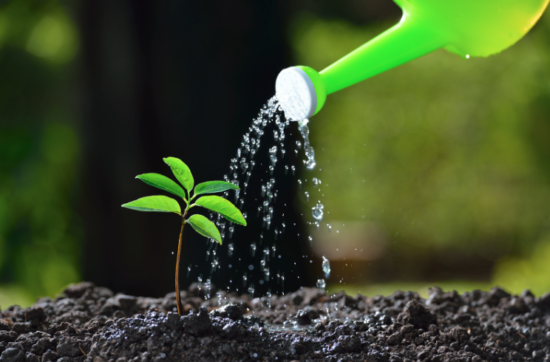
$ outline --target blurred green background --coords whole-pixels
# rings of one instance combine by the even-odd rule
[[[452,279],[454,288],[466,289],[499,285],[517,294],[528,287],[537,295],[550,290],[550,189],[550,17],[547,13],[532,32],[515,46],[494,57],[465,60],[441,50],[330,96],[323,111],[311,120],[310,131],[321,169],[316,175],[324,182],[320,192],[311,187],[307,190],[315,201],[321,193],[333,232],[329,234],[326,227],[316,233],[323,252],[336,266],[330,289],[342,288],[339,282],[355,284],[346,288],[371,293],[388,289],[382,285],[375,287],[381,281],[391,283],[391,288],[426,290],[429,284],[447,285]],[[357,26],[341,20],[322,20],[313,16],[302,16],[293,26],[293,45],[300,63],[321,69],[389,27],[392,23]]]
[[[75,70],[74,64],[79,45],[77,30],[68,9],[56,2],[4,1],[0,6],[0,264],[0,306],[4,308],[13,303],[27,305],[40,295],[54,295],[65,285],[81,278],[78,261],[82,229],[75,208],[75,199],[78,195],[80,140],[76,130],[75,97],[72,87]]]
[[[461,291],[499,285],[516,294],[530,288],[537,296],[550,290],[550,186],[550,15],[545,14],[533,30],[515,46],[491,58],[465,60],[441,50],[330,96],[323,111],[310,121],[311,138],[319,164],[315,172],[300,171],[302,179],[321,178],[321,191],[313,189],[310,182],[295,201],[307,216],[316,200],[323,200],[326,215],[320,230],[311,229],[314,254],[331,259],[330,290],[345,289],[351,293],[388,294],[399,288],[425,292],[427,287],[436,284]],[[54,295],[69,283],[92,278],[94,274],[87,271],[90,225],[85,211],[87,163],[83,162],[90,123],[86,121],[86,83],[82,81],[88,59],[97,55],[81,50],[96,40],[85,31],[92,7],[67,1],[0,1],[0,308],[13,304],[31,305],[37,296]],[[397,22],[399,13],[389,0],[366,1],[358,9],[353,1],[342,2],[337,12],[334,4],[280,1],[280,28],[274,28],[282,42],[272,49],[285,55],[284,65],[303,64],[320,70]],[[253,77],[269,93],[281,64],[274,64],[272,73]],[[246,128],[259,106],[255,104],[235,115]],[[262,39],[244,38],[243,43],[252,55]],[[115,29],[109,52],[129,44],[115,42],[124,31]],[[116,74],[125,74],[124,56],[114,60]],[[241,1],[234,4],[240,12],[254,8],[251,2]],[[247,69],[240,69],[227,86],[229,90]],[[129,182],[137,172],[133,168],[121,177]],[[140,49],[160,57],[154,47]],[[239,138],[226,146],[233,153]],[[243,103],[247,93],[230,101]],[[135,39],[138,44],[145,36],[139,30]],[[188,35],[174,33],[174,39],[187,39]],[[158,84],[149,86],[155,98]],[[311,201],[306,201],[303,191],[311,193]],[[242,26],[242,22],[227,22],[233,26]],[[255,74],[263,74],[259,63]],[[312,273],[321,278],[320,269]]]

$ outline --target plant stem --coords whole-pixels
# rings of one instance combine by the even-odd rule
[[[175,286],[176,296],[178,315],[182,316],[182,308],[180,299],[179,276],[180,262],[180,258],[182,243],[182,237],[184,229],[186,222],[185,217],[185,213],[182,218],[182,225],[179,237],[176,266],[175,277]]]

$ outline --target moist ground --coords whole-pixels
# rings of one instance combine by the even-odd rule
[[[0,312],[0,362],[35,362],[44,361],[73,362],[232,361],[462,361],[550,361],[550,293],[536,299],[529,291],[515,297],[496,287],[489,292],[474,291],[461,294],[432,288],[426,301],[413,292],[397,292],[387,297],[350,296],[340,293],[328,296],[320,289],[306,288],[284,296],[254,298],[212,291],[214,298],[205,301],[203,291],[196,285],[181,293],[185,315],[180,317],[174,312],[176,305],[175,292],[158,299],[117,294],[88,282],[68,287],[56,300],[41,298],[33,307],[25,309],[14,306]]]

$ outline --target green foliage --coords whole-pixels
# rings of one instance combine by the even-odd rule
[[[171,193],[184,199],[186,198],[185,191],[176,183],[170,179],[165,176],[159,174],[153,173],[145,174],[136,176],[136,178],[141,180],[149,185]]]
[[[200,234],[222,243],[220,233],[215,224],[202,215],[194,215],[187,219],[185,218],[189,210],[195,206],[201,206],[220,214],[228,220],[237,224],[246,226],[246,221],[241,212],[230,201],[218,196],[205,196],[192,203],[198,195],[222,192],[229,190],[240,190],[236,185],[222,181],[210,181],[199,184],[193,192],[194,179],[188,166],[179,159],[172,157],[164,158],[164,162],[169,165],[178,181],[185,187],[189,195],[188,199],[184,190],[173,181],[162,175],[152,173],[140,175],[136,177],[149,185],[171,193],[181,197],[186,205],[183,215],[178,201],[166,196],[149,196],[122,205],[122,207],[138,211],[153,212],[173,212],[182,216],[182,225],[188,223]]]
[[[235,190],[240,189],[232,183],[224,181],[210,181],[199,184],[195,187],[194,193],[195,195],[208,194],[223,192],[229,190]]]
[[[208,219],[202,215],[196,214],[198,215],[192,215],[188,220],[188,222],[193,228],[196,231],[200,234],[208,238],[211,238],[217,241],[221,244],[222,242],[221,236],[219,231],[215,225]]]
[[[196,201],[196,205],[206,208],[210,210],[218,213],[228,220],[234,223],[246,226],[246,222],[242,214],[232,203],[225,199],[221,197],[217,196],[204,196]]]
[[[190,193],[193,188],[194,184],[194,180],[191,172],[188,166],[180,160],[172,157],[167,157],[169,158],[164,158],[164,162],[168,164],[171,168],[173,173],[179,182],[183,185],[185,189]]]
[[[171,198],[164,196],[148,196],[136,200],[122,205],[122,207],[138,211],[149,212],[173,212],[181,215],[181,209],[179,203],[175,200]]]

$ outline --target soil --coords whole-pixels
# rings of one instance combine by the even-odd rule
[[[518,296],[513,296],[496,287],[489,292],[474,291],[461,294],[432,288],[426,301],[413,292],[397,292],[387,297],[350,296],[340,293],[328,296],[321,289],[305,288],[284,296],[255,298],[212,290],[214,298],[205,301],[204,290],[195,285],[180,294],[186,315],[180,317],[174,311],[176,307],[175,292],[160,298],[137,297],[120,294],[115,295],[108,289],[87,282],[68,287],[57,299],[42,298],[31,308],[24,309],[14,306],[0,312],[0,362],[79,362],[242,361],[364,361],[375,362],[438,361],[550,361],[550,293],[536,299],[528,290]]]

